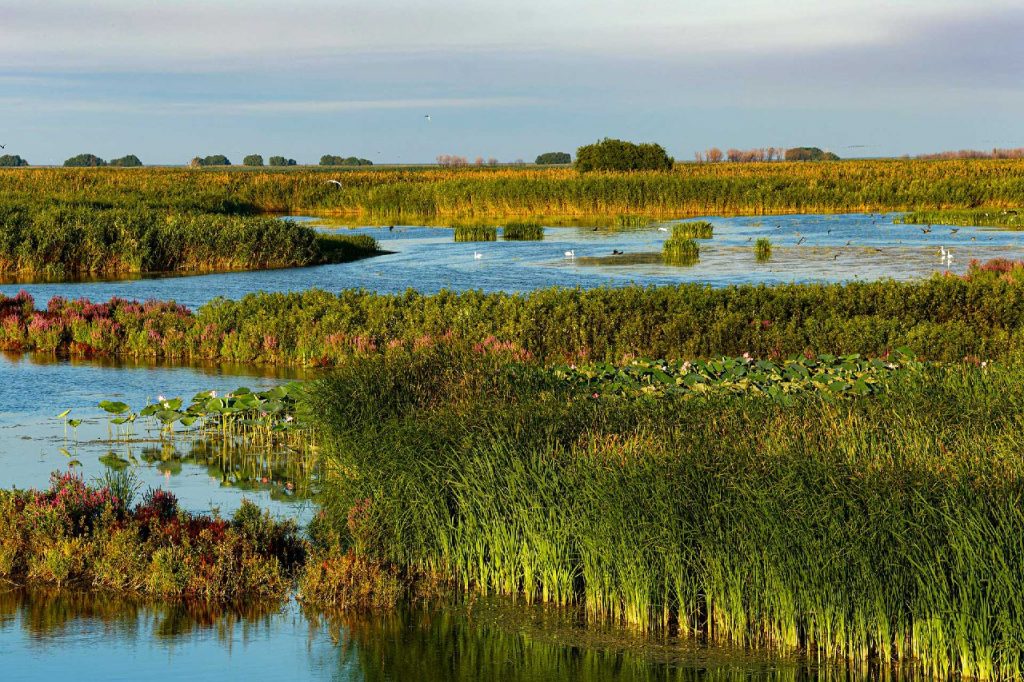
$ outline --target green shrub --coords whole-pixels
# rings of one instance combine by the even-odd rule
[[[261,167],[265,164],[262,156],[258,154],[251,154],[244,157],[243,162],[243,166],[257,167]]]
[[[576,169],[582,172],[593,171],[630,171],[653,170],[671,170],[674,164],[673,160],[660,145],[651,143],[639,144],[606,138],[598,142],[578,148],[576,156]]]
[[[109,162],[109,165],[113,167],[141,167],[144,165],[136,155],[127,155],[126,156],[114,159]]]
[[[541,154],[536,157],[535,164],[540,165],[551,165],[570,164],[572,161],[571,154],[564,152],[549,152]]]
[[[93,154],[86,154],[77,155],[66,160],[63,165],[66,167],[91,167],[106,166],[107,162],[101,158]]]

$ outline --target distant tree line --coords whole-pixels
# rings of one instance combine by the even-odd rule
[[[927,160],[952,159],[1019,159],[1024,158],[1024,148],[1020,148],[1002,149],[994,148],[990,152],[978,150],[969,150],[947,151],[936,153],[918,155],[917,158]]]
[[[231,162],[225,155],[219,154],[217,155],[211,155],[204,157],[197,156],[192,159],[189,165],[193,167],[218,166],[230,166]]]
[[[333,155],[325,154],[320,158],[319,165],[324,166],[369,166],[374,164],[370,160],[353,156],[345,157],[338,155]]]
[[[839,160],[839,156],[831,152],[824,151],[816,147],[798,147],[787,149],[785,153],[785,161],[826,161]]]
[[[271,156],[267,161],[267,165],[274,167],[291,166],[297,166],[297,160],[279,156]],[[260,167],[264,166],[264,160],[261,154],[250,154],[243,158],[243,166]]]
[[[540,165],[570,164],[572,160],[570,154],[565,152],[548,152],[539,155],[536,157],[535,164]]]
[[[718,163],[723,161],[736,162],[766,162],[786,160],[791,161],[810,161],[839,160],[838,156],[830,152],[826,152],[816,147],[800,147],[788,149],[780,147],[767,147],[742,150],[731,148],[724,152],[715,146],[702,152],[695,152],[695,160],[699,163]]]
[[[30,165],[27,161],[18,155],[5,154],[5,155],[0,156],[0,167],[21,167]]]
[[[83,153],[72,157],[64,161],[64,167],[100,167],[104,166],[125,167],[139,167],[143,165],[140,159],[135,155],[129,155],[111,160],[109,162],[96,155],[87,153]]]
[[[627,171],[642,170],[671,170],[675,162],[659,144],[651,143],[638,144],[620,140],[606,138],[596,143],[579,147],[576,154],[576,168],[582,172],[601,170]]]

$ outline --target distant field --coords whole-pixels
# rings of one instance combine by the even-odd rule
[[[571,168],[510,167],[486,168],[392,167],[297,167],[279,170],[227,168],[64,169],[60,168],[0,170],[0,203],[24,205],[55,201],[101,207],[137,205],[221,213],[311,213],[387,221],[428,217],[451,219],[502,217],[597,216],[639,213],[656,217],[739,214],[810,213],[958,209],[1000,209],[1024,207],[1024,160],[860,160],[818,163],[751,163],[679,164],[672,172],[580,173]]]

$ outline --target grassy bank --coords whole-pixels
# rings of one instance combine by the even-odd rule
[[[826,285],[745,286],[716,289],[693,284],[668,287],[541,290],[522,295],[480,292],[388,295],[349,290],[336,295],[317,290],[285,294],[253,294],[236,301],[216,300],[193,312],[168,302],[133,303],[119,298],[106,303],[54,299],[41,311],[28,295],[0,298],[0,349],[77,354],[266,364],[332,366],[394,346],[415,347],[455,342],[512,344],[525,356],[549,362],[592,360],[620,361],[630,357],[685,359],[749,353],[757,357],[785,357],[810,352],[878,356],[907,345],[927,359],[938,360],[1017,358],[1024,347],[1024,282],[1009,263],[997,270],[978,265],[967,279],[938,276],[923,282],[881,282]]]
[[[71,472],[53,475],[49,489],[41,491],[0,491],[0,578],[14,584],[96,588],[163,598],[187,597],[215,601],[230,601],[242,598],[282,597],[291,585],[294,573],[304,559],[306,549],[293,523],[275,521],[246,501],[230,521],[181,511],[173,494],[158,490],[150,491],[133,505],[135,493],[130,477],[114,475],[103,482],[89,484]]]
[[[628,214],[679,217],[690,215],[842,212],[1024,206],[1024,162],[1017,160],[855,160],[823,164],[793,163],[683,164],[668,172],[604,173],[580,174],[570,168],[395,169],[255,171],[152,168],[140,169],[12,169],[0,171],[0,203],[52,202],[112,206],[135,205],[223,213],[286,212],[346,215],[392,221],[401,216],[413,220],[424,217],[461,218],[473,217],[518,218]],[[340,178],[342,187],[327,182]]]
[[[106,209],[81,206],[58,206],[0,207],[0,276],[62,278],[89,275],[120,275],[134,273],[245,270],[301,266],[352,260],[378,254],[376,242],[369,236],[323,235],[303,224],[262,217],[187,212],[181,213],[135,207]]]
[[[356,557],[449,581],[468,593],[523,595],[532,600],[581,606],[592,621],[702,635],[712,641],[783,651],[804,650],[816,657],[910,662],[940,678],[957,673],[980,678],[1020,679],[1022,668],[1022,558],[1024,469],[1018,456],[1021,369],[959,366],[895,373],[877,395],[837,399],[808,391],[787,402],[747,395],[714,394],[706,398],[611,396],[580,386],[550,383],[550,375],[496,354],[459,354],[436,349],[425,353],[394,353],[347,366],[312,392],[326,443],[326,509],[339,539]]]
[[[895,223],[926,225],[945,225],[979,227],[985,226],[1018,229],[1024,229],[1024,214],[1014,209],[1004,209],[998,210],[984,209],[974,210],[915,211],[906,214],[895,219]]]

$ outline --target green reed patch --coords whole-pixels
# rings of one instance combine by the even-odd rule
[[[671,237],[674,239],[709,239],[713,238],[713,225],[708,221],[703,220],[674,224],[672,227]]]
[[[695,240],[691,238],[682,238],[672,235],[664,242],[662,251],[663,263],[670,265],[679,265],[686,266],[696,264],[699,260],[699,247]]]
[[[897,216],[893,222],[897,224],[966,226],[971,227],[1000,227],[1014,229],[1024,229],[1024,209],[1007,209],[1002,209],[942,210],[924,211],[916,211]]]
[[[454,227],[454,242],[488,242],[497,240],[497,228],[493,226],[479,225],[459,225]]]
[[[318,381],[314,412],[325,432],[325,515],[339,543],[360,557],[438,576],[469,594],[505,594],[582,608],[590,621],[698,635],[711,641],[778,651],[806,651],[817,658],[916,662],[919,671],[943,678],[956,674],[987,679],[1020,679],[1024,662],[1019,614],[1024,567],[1018,539],[1024,532],[1024,470],[1017,452],[1022,433],[1019,390],[1024,374],[1021,368],[956,366],[886,374],[886,389],[861,398],[834,400],[827,391],[800,391],[784,402],[716,391],[697,400],[667,391],[656,400],[605,399],[585,385],[569,388],[548,374],[496,356],[461,356],[436,349],[426,353],[372,357]]]
[[[543,240],[544,233],[543,228],[539,223],[533,222],[509,222],[504,226],[502,234],[504,240],[513,241],[538,241]]]
[[[744,355],[777,359],[810,352],[880,356],[897,347],[912,347],[925,359],[938,361],[1015,359],[1024,347],[1024,280],[979,267],[967,278],[937,276],[922,282],[891,281],[712,288],[701,285],[540,290],[522,294],[470,292],[381,294],[363,291],[251,294],[239,300],[213,300],[194,313],[171,302],[135,302],[117,298],[104,303],[55,298],[41,311],[28,293],[0,297],[0,349],[80,356],[102,355],[284,365],[333,366],[397,346],[408,348],[456,343],[512,344],[525,355],[550,363],[594,361],[620,362],[631,357],[686,359]]]
[[[298,222],[265,217],[224,215],[212,213],[180,213],[137,207],[113,208],[56,204],[38,207],[20,206],[0,206],[0,276],[15,277],[70,278],[79,276],[136,273],[268,269],[353,260],[379,254],[376,242],[371,237],[323,235]]]
[[[770,260],[772,256],[773,247],[771,241],[767,238],[761,238],[757,239],[754,249],[757,262],[766,262]]]

